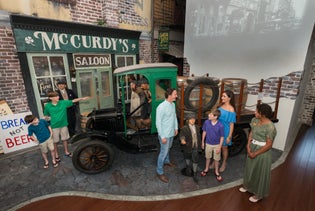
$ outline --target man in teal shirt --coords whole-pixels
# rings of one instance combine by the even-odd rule
[[[48,102],[45,106],[44,111],[44,115],[46,119],[50,117],[50,125],[52,129],[53,133],[53,137],[55,152],[55,157],[57,162],[60,162],[59,154],[58,153],[57,144],[60,140],[61,139],[63,143],[65,154],[65,156],[70,157],[73,155],[69,152],[67,140],[69,139],[68,123],[67,114],[67,108],[72,106],[74,104],[73,103],[88,99],[88,97],[81,98],[77,98],[72,100],[60,100],[59,102],[59,95],[58,93],[53,91],[53,92],[48,93],[48,95],[50,102]]]
[[[168,88],[165,93],[165,100],[157,107],[156,114],[156,125],[158,134],[158,138],[160,143],[160,152],[158,157],[157,166],[157,175],[160,180],[168,184],[168,178],[165,176],[163,167],[166,165],[172,167],[176,166],[170,162],[169,156],[169,152],[173,142],[174,136],[178,135],[178,124],[176,114],[176,110],[174,102],[177,97],[177,91],[172,88]]]

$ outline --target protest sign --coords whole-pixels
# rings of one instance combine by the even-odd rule
[[[29,114],[31,114],[30,112],[26,112],[24,113],[14,114],[4,115],[6,116],[1,116],[0,121],[0,139],[1,143],[4,153],[8,153],[22,149],[28,148],[36,145],[36,143],[29,138],[27,134],[28,134],[28,124],[24,121],[24,117]]]

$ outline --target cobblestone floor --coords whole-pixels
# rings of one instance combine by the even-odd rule
[[[95,175],[87,175],[76,170],[73,166],[70,158],[61,156],[62,160],[60,164],[57,168],[53,168],[50,162],[49,169],[43,169],[43,161],[39,149],[36,147],[8,154],[0,154],[1,177],[0,184],[1,191],[0,194],[0,210],[6,210],[31,199],[49,194],[72,191],[89,192],[93,192],[103,194],[107,194],[131,196],[146,196],[150,197],[154,196],[172,194],[186,193],[208,189],[223,186],[237,180],[241,179],[243,174],[245,161],[245,152],[233,157],[229,158],[227,169],[222,174],[224,180],[220,184],[215,178],[213,170],[205,177],[198,176],[199,182],[195,183],[191,177],[187,177],[181,174],[181,169],[185,167],[185,162],[181,153],[179,143],[175,142],[170,153],[172,162],[176,164],[177,168],[165,167],[165,173],[170,181],[167,185],[156,178],[156,163],[158,152],[154,152],[138,154],[129,154],[121,151],[114,147],[115,157],[113,164],[109,170]],[[204,155],[201,155],[199,167],[199,172],[203,170],[205,163]],[[283,151],[273,150],[273,161],[277,160]],[[59,149],[60,155],[62,155],[63,149],[60,144]],[[70,150],[74,149],[76,145],[69,145]]]

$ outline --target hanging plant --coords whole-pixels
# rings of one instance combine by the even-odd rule
[[[97,25],[102,26],[106,26],[106,20],[104,19],[98,19],[97,21]]]

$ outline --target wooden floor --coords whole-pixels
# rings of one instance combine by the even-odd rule
[[[161,210],[165,211],[188,210],[194,210],[241,211],[267,211],[271,210],[278,211],[294,210],[303,211],[308,211],[315,210],[315,143],[315,123],[312,128],[302,126],[294,144],[285,162],[272,171],[271,191],[270,196],[257,203],[252,203],[248,201],[250,193],[240,193],[237,186],[229,189],[209,194],[183,199],[156,201],[115,201],[72,196],[55,197],[31,203],[18,210],[24,211],[27,210],[82,210],[113,210],[118,211],[122,210],[126,211],[133,210]]]

